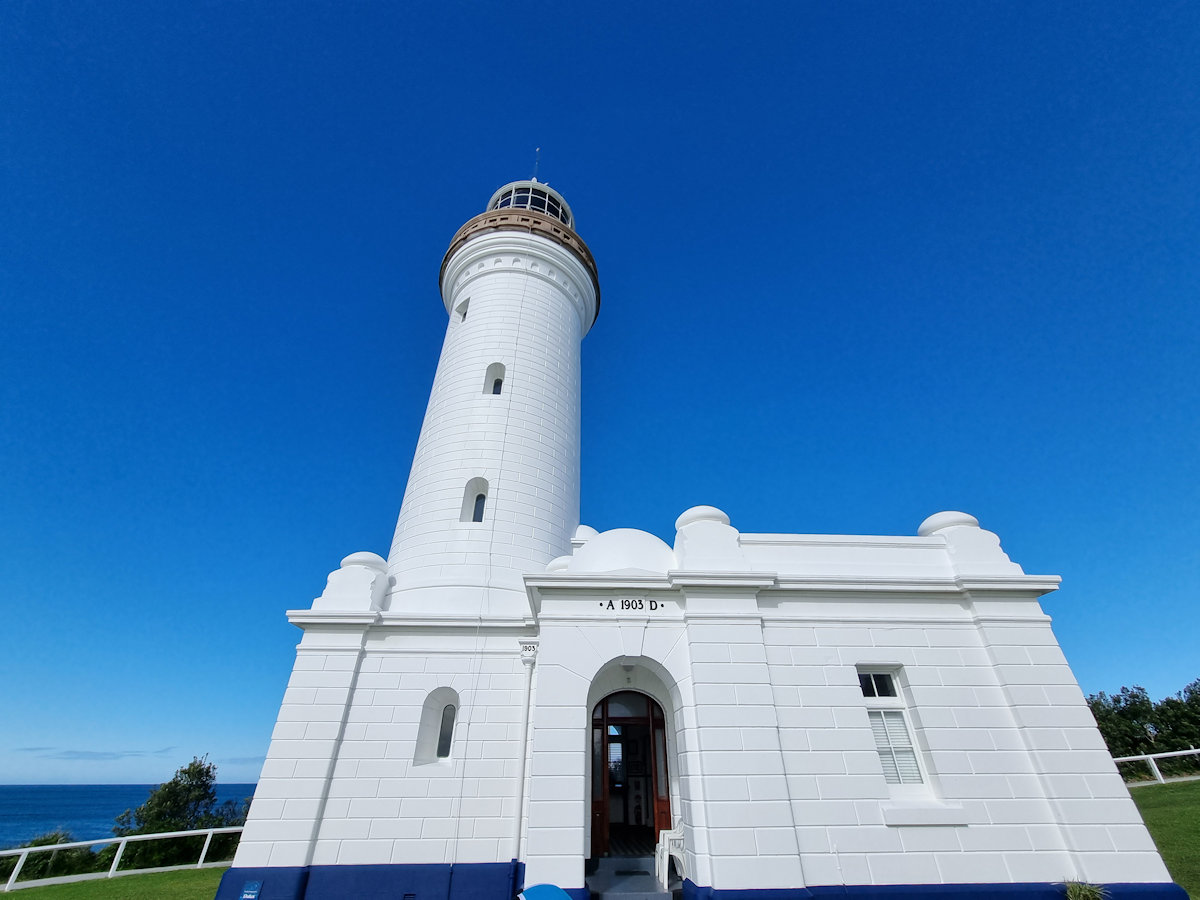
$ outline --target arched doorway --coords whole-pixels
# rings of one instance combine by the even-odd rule
[[[591,854],[593,858],[608,856],[647,856],[652,854],[660,832],[671,827],[670,796],[664,714],[659,704],[646,694],[634,691],[620,691],[599,700],[592,712],[592,801]]]

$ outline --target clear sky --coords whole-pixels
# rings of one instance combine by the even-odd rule
[[[959,508],[977,516],[1027,572],[1064,576],[1044,606],[1085,693],[1140,683],[1159,699],[1200,676],[1200,465],[1200,4],[1181,2],[700,3],[88,2],[11,1],[0,4],[0,669],[0,782],[160,782],[194,755],[209,753],[225,782],[256,779],[299,637],[283,611],[308,606],[346,553],[387,552],[446,322],[436,280],[447,242],[503,182],[528,177],[539,145],[542,177],[566,195],[599,265],[604,307],[584,345],[583,520],[596,528],[639,527],[671,541],[675,516],[696,503],[722,507],[741,531],[911,535],[929,513]]]

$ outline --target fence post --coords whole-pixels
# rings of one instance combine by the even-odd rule
[[[51,859],[64,848],[93,847],[100,845],[116,846],[116,851],[108,872],[81,873],[73,876],[62,876],[48,879],[53,883],[60,883],[64,877],[68,880],[84,880],[114,877],[123,873],[118,871],[128,843],[143,839],[158,840],[205,835],[204,845],[201,850],[197,868],[202,868],[211,849],[211,843],[217,832],[241,835],[243,829],[239,826],[228,826],[157,834],[124,836],[115,840],[108,838],[68,843],[64,845],[45,845],[30,847],[20,847],[4,852],[0,859],[16,858],[16,863],[6,882],[0,877],[0,893],[8,893],[18,888],[17,882],[29,855],[37,853],[51,853]]]
[[[206,835],[205,841],[201,851],[199,860],[197,864],[197,868],[202,868],[211,842],[214,834],[214,829],[209,829]]]
[[[11,890],[16,883],[18,875],[22,868],[28,855],[28,849],[20,855],[14,869],[9,878],[4,890],[7,892]]]
[[[1166,783],[1152,755],[1145,757],[1154,776],[1159,783]]]
[[[118,848],[112,864],[107,876],[110,878],[115,876],[125,848],[127,843],[127,838],[122,838],[118,844]]]

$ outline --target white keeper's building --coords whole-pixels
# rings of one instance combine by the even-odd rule
[[[448,327],[388,560],[364,551],[347,556],[311,608],[287,614],[304,632],[241,843],[217,900],[386,897],[401,900],[509,900],[525,886],[553,883],[574,897],[649,898],[676,890],[687,900],[795,900],[830,897],[1055,898],[1067,879],[1107,884],[1112,897],[1182,900],[1136,811],[1038,601],[1060,579],[1024,573],[970,514],[938,512],[905,537],[743,533],[718,509],[699,505],[679,515],[673,546],[639,529],[598,532],[580,523],[580,350],[600,308],[597,268],[563,196],[536,180],[506,184],[452,239],[440,271]]]

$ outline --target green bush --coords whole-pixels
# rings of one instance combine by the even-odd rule
[[[218,804],[216,794],[216,765],[198,757],[178,770],[172,779],[151,791],[146,802],[133,810],[127,810],[117,817],[113,833],[119,837],[134,835],[240,825],[244,823],[249,806],[249,797],[239,804],[232,801]],[[150,868],[195,863],[205,842],[203,836],[128,843],[122,857],[120,869]],[[236,835],[215,835],[206,860],[214,861],[228,858],[236,847],[238,839]]]

